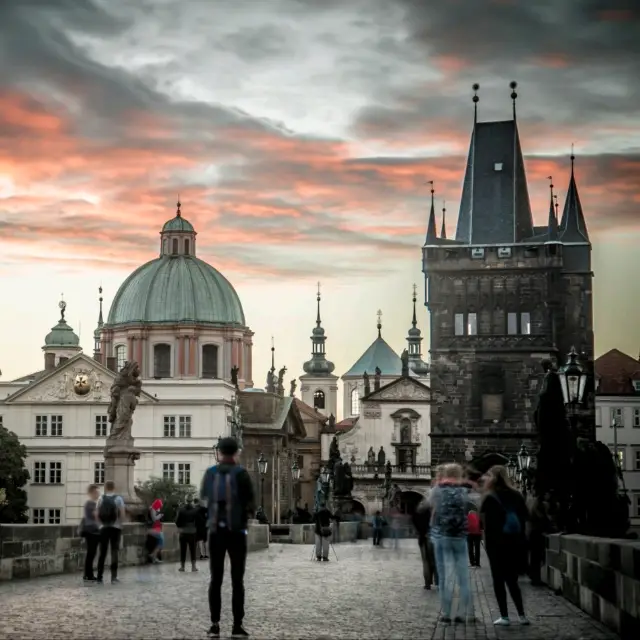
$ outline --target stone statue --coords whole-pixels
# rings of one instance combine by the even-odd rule
[[[373,446],[371,446],[368,452],[367,457],[367,461],[368,465],[373,466],[375,465],[376,459],[376,455],[374,451]]]
[[[335,428],[336,423],[336,419],[334,415],[332,414],[331,413],[328,419],[328,427],[332,430],[336,429]]]
[[[333,469],[334,483],[334,494],[337,496],[345,496],[345,465],[339,457],[335,462]]]
[[[277,392],[279,396],[284,396],[284,377],[287,370],[286,366],[284,366],[278,371],[277,388]]]
[[[345,495],[350,497],[353,489],[354,483],[353,477],[351,469],[351,466],[348,462],[344,464],[344,474],[345,480],[344,491],[344,495]]]
[[[237,389],[238,385],[238,379],[239,367],[236,365],[232,367],[231,372],[231,382]]]
[[[107,449],[112,441],[132,440],[132,434],[133,414],[137,406],[142,384],[140,378],[140,372],[138,363],[133,361],[127,361],[115,378],[110,390],[111,400],[108,410],[108,419],[111,425],[110,433],[107,439]]]
[[[380,467],[384,467],[386,460],[386,455],[383,446],[381,446],[377,456],[378,466]]]
[[[402,377],[409,377],[409,354],[407,349],[404,349],[401,355],[402,369],[402,374],[401,372]]]
[[[297,382],[294,378],[290,383],[290,396],[295,396],[296,389],[297,385]]]
[[[329,454],[328,469],[333,472],[335,466],[338,461],[341,461],[341,457],[339,449],[338,441],[336,436],[334,436],[331,442],[329,450]]]
[[[374,386],[374,390],[377,391],[380,389],[381,379],[381,373],[382,373],[379,367],[376,367],[375,369]]]
[[[364,395],[367,396],[371,393],[370,378],[367,372],[365,371],[363,375],[364,385]]]
[[[326,491],[327,487],[323,484],[321,475],[317,478],[314,499],[314,506],[316,513],[322,505],[326,503]]]
[[[276,380],[274,370],[269,370],[267,375],[266,388],[267,393],[275,393],[276,389]]]

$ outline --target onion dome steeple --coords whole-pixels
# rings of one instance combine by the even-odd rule
[[[60,319],[56,325],[50,331],[45,338],[45,343],[42,349],[45,355],[45,370],[50,370],[82,351],[79,338],[65,320],[66,302],[62,299],[59,303],[60,314]]]
[[[320,303],[321,299],[320,288],[320,283],[318,283],[317,298],[317,312],[316,325],[313,329],[311,338],[312,342],[312,358],[303,364],[303,368],[305,373],[317,376],[330,375],[335,368],[334,364],[326,359],[325,344],[326,340],[325,331],[321,324]]]
[[[407,341],[408,345],[409,363],[410,370],[418,376],[426,376],[429,372],[429,366],[422,360],[421,347],[422,338],[420,329],[417,326],[416,306],[417,296],[417,288],[415,284],[413,286],[413,298],[412,296],[413,308],[412,325],[408,332]]]

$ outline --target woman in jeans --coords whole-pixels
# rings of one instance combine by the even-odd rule
[[[460,605],[463,614],[455,617],[455,623],[475,623],[470,585],[469,569],[467,559],[467,519],[469,495],[468,489],[462,485],[462,468],[457,464],[449,464],[444,467],[440,483],[433,488],[430,496],[433,513],[433,527],[436,531],[436,563],[440,556],[439,582],[443,624],[451,624],[452,605],[454,588],[457,581],[460,591]]]
[[[93,571],[93,565],[100,539],[99,530],[99,525],[96,518],[96,507],[99,496],[99,491],[97,485],[90,484],[87,491],[88,498],[84,505],[83,512],[83,516],[80,527],[80,532],[86,543],[86,552],[84,573],[83,580],[92,582],[96,580]]]
[[[506,585],[514,602],[521,624],[528,625],[529,621],[525,614],[521,592],[518,583],[518,575],[525,572],[527,561],[527,551],[525,529],[528,514],[526,505],[522,495],[511,486],[506,468],[502,466],[494,466],[488,472],[485,484],[486,491],[481,507],[485,536],[485,547],[489,560],[495,594],[500,612],[500,617],[493,624],[500,626],[510,625],[507,606]]]

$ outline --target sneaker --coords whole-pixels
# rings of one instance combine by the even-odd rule
[[[97,578],[95,583],[100,585],[104,584],[103,582],[103,578]]]
[[[198,570],[197,566],[194,564],[191,569],[192,572],[197,572]]]
[[[431,589],[431,585],[426,585],[425,583],[424,588],[425,590],[429,590]]]
[[[326,562],[330,561],[329,560],[328,556],[327,558],[322,558],[322,561]]]
[[[448,616],[442,616],[440,620],[443,624],[451,624],[452,621],[450,617]]]
[[[322,559],[321,557],[317,557],[316,560],[316,561],[320,562]]]
[[[249,633],[240,625],[234,625],[232,632],[232,636],[241,637],[248,637]]]
[[[199,559],[201,560],[205,558],[206,557],[202,554],[200,554]]]
[[[112,577],[111,580],[111,584],[119,584],[120,582],[120,580],[116,577]]]
[[[208,634],[213,636],[218,637],[220,636],[220,628],[219,623],[212,623],[212,624],[208,632]]]
[[[97,580],[97,578],[93,577],[83,577],[83,581],[86,582],[96,582]]]
[[[519,617],[519,621],[520,625],[522,625],[527,626],[531,624],[529,620],[526,615],[522,615],[520,616]]]
[[[185,567],[184,566],[180,566],[182,567],[179,567],[178,571],[180,572],[184,572],[185,571]]]
[[[508,617],[501,617],[494,621],[494,625],[497,626],[508,626],[510,625],[510,621]]]

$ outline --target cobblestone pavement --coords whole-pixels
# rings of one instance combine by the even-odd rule
[[[547,589],[534,589],[525,585],[525,600],[532,623],[531,627],[494,628],[492,622],[498,615],[487,569],[472,570],[477,623],[474,627],[461,625],[446,626],[437,622],[439,605],[437,591],[427,591],[422,588],[420,555],[415,540],[405,540],[399,550],[375,548],[368,542],[335,545],[339,561],[332,555],[330,564],[311,561],[311,547],[300,545],[272,545],[270,549],[249,554],[246,576],[246,628],[254,638],[372,638],[519,639],[532,640],[613,639],[617,637]],[[0,638],[25,639],[63,638],[67,640],[138,638],[204,638],[209,625],[207,590],[209,572],[206,564],[201,561],[199,573],[178,573],[175,564],[122,569],[118,585],[84,585],[79,575],[66,575],[0,584]],[[224,582],[222,633],[231,633],[229,570]]]

